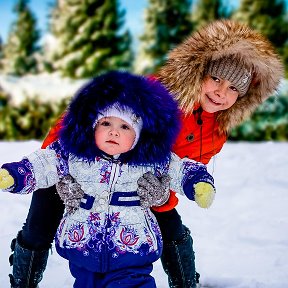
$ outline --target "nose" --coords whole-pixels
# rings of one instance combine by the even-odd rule
[[[222,85],[219,85],[215,91],[215,93],[220,99],[221,97],[221,99],[226,97],[226,94],[227,88],[224,84],[220,84]]]
[[[111,128],[110,132],[109,130],[109,135],[118,137],[119,135],[119,131],[117,129],[113,128]]]

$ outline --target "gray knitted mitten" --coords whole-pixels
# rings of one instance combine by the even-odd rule
[[[80,186],[71,175],[68,175],[64,177],[56,184],[56,188],[60,197],[63,201],[65,205],[67,212],[70,214],[76,211],[79,207],[82,198],[84,194],[84,192],[81,188]]]
[[[142,208],[149,208],[153,206],[160,206],[164,204],[168,201],[170,194],[169,183],[170,185],[170,177],[169,175],[165,175],[160,178],[158,178],[150,172],[146,172],[143,176],[138,179],[137,184],[138,182],[138,187],[137,192],[140,198],[140,204]]]

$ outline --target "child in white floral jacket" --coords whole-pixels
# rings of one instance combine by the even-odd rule
[[[56,247],[59,254],[69,260],[70,271],[75,279],[74,288],[103,287],[156,287],[154,279],[150,274],[152,270],[152,263],[159,259],[162,249],[161,231],[151,210],[140,207],[140,199],[137,193],[137,179],[149,171],[160,178],[170,176],[170,189],[188,197],[202,207],[210,207],[215,193],[212,176],[207,172],[205,165],[186,158],[181,159],[170,151],[179,130],[179,113],[176,102],[160,83],[124,72],[109,72],[90,81],[78,92],[72,101],[63,119],[63,125],[59,132],[59,139],[51,144],[47,149],[41,149],[24,158],[19,162],[4,164],[0,172],[0,188],[9,192],[22,194],[32,192],[40,188],[46,188],[58,183],[63,177],[72,176],[80,186],[82,193],[78,209],[68,210],[60,223],[56,236]],[[59,193],[63,199],[62,187],[58,186]]]

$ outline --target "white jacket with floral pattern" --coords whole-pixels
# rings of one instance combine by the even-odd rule
[[[170,189],[188,197],[189,199],[194,200],[194,185],[201,181],[213,184],[213,178],[207,171],[205,165],[188,159],[181,159],[175,154],[171,154],[171,161],[161,166],[130,166],[117,160],[96,157],[95,161],[90,163],[84,161],[70,155],[66,155],[61,145],[58,141],[50,145],[49,149],[42,149],[33,153],[19,162],[5,164],[3,168],[7,169],[16,180],[16,185],[6,190],[16,193],[27,193],[56,184],[61,178],[69,174],[80,184],[84,194],[78,210],[71,214],[65,214],[58,228],[55,239],[56,247],[59,254],[73,263],[95,272],[106,272],[132,266],[146,265],[154,262],[160,257],[162,249],[162,241],[160,229],[154,216],[150,209],[143,209],[140,205],[140,201],[137,192],[137,181],[145,172],[150,171],[157,176],[168,174],[171,178]]]

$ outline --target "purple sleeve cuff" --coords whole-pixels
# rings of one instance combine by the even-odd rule
[[[207,172],[206,166],[200,163],[197,163],[185,162],[184,166],[185,176],[182,181],[182,184],[183,190],[188,199],[195,201],[195,194],[194,185],[200,182],[205,182],[211,184],[214,188],[214,180],[212,176]]]
[[[7,164],[2,165],[2,168],[6,169],[14,179],[15,183],[11,188],[5,189],[8,191],[13,193],[26,194],[27,194],[34,191],[35,185],[35,180],[32,166],[28,159],[24,159],[19,162],[5,163]]]

